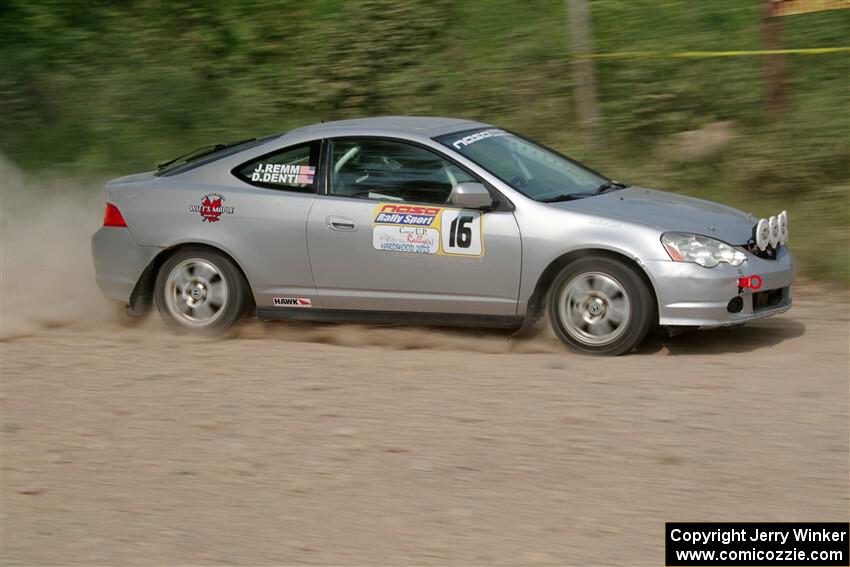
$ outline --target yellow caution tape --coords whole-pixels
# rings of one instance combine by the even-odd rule
[[[816,12],[840,9],[850,9],[850,0],[772,0],[770,7],[770,12],[773,17],[789,16],[802,14]]]
[[[850,54],[850,47],[829,47],[825,48],[786,49],[770,50],[748,50],[726,51],[685,51],[675,52],[653,51],[640,51],[604,53],[575,54],[574,59],[623,59],[648,58],[701,58],[724,57],[751,56],[778,55],[794,55],[798,54],[809,55],[846,52]]]

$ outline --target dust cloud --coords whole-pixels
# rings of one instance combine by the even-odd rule
[[[449,351],[458,350],[492,354],[513,353],[524,354],[563,353],[565,349],[551,332],[545,322],[540,322],[531,334],[515,337],[505,330],[454,328],[427,328],[387,325],[321,324],[301,323],[274,323],[254,321],[243,323],[237,331],[237,338],[252,340],[272,340],[317,343],[359,348],[378,347],[394,350],[432,350]]]
[[[0,341],[25,336],[60,327],[89,328],[105,324],[117,324],[120,307],[102,296],[96,286],[89,241],[102,219],[105,198],[100,184],[85,184],[66,179],[25,174],[5,157],[0,155]]]

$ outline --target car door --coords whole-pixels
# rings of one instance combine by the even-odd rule
[[[516,315],[521,265],[521,245],[518,225],[509,209],[486,211],[459,209],[446,203],[454,184],[479,180],[432,149],[401,140],[378,138],[340,138],[328,141],[324,194],[317,197],[308,219],[308,244],[310,261],[322,308],[332,309],[495,315]]]

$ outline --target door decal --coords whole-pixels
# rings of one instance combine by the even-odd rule
[[[438,254],[440,239],[438,230],[431,228],[423,228],[407,226],[384,226],[373,227],[373,245],[375,249],[386,251],[393,251],[423,254]]]
[[[375,249],[383,251],[402,252],[421,254],[435,254],[444,256],[479,257],[484,255],[483,236],[483,218],[480,211],[475,211],[428,206],[383,203],[377,206],[374,214],[372,242]]]
[[[376,224],[409,225],[426,227],[433,226],[441,207],[432,207],[412,205],[386,204],[382,204],[377,206],[374,222]]]
[[[442,210],[441,216],[442,250],[445,255],[483,256],[481,215],[479,211],[459,210]]]

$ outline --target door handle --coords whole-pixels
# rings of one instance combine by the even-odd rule
[[[337,231],[352,232],[357,230],[358,226],[354,220],[345,217],[333,216],[329,216],[326,220],[329,229]]]

